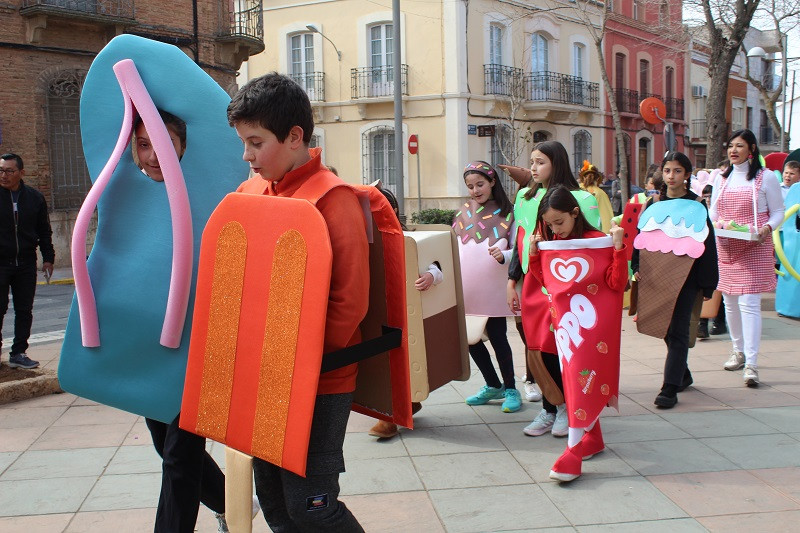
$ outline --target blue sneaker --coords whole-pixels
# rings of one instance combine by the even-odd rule
[[[510,413],[518,411],[521,407],[521,396],[519,392],[515,387],[511,389],[505,389],[505,399],[502,405],[502,411],[506,413]]]
[[[9,360],[9,367],[14,368],[31,369],[39,367],[39,362],[31,360],[24,352],[20,354],[16,354],[10,355]]]
[[[498,388],[489,387],[488,385],[484,385],[475,395],[469,397],[465,399],[466,404],[474,406],[475,405],[483,405],[487,403],[491,400],[504,398],[505,391],[504,387]]]

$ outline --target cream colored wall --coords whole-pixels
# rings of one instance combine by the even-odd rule
[[[404,98],[404,148],[408,132],[419,135],[423,207],[456,207],[467,193],[460,171],[469,160],[490,158],[491,139],[467,134],[467,125],[497,124],[497,96],[484,96],[484,64],[488,62],[488,20],[498,20],[511,25],[512,31],[506,42],[506,50],[513,47],[513,60],[503,62],[530,71],[530,34],[541,29],[554,39],[550,52],[550,71],[572,74],[572,43],[576,38],[586,42],[586,79],[599,82],[599,67],[585,30],[579,25],[542,14],[525,18],[519,8],[493,0],[472,0],[468,18],[463,2],[437,1],[406,3],[402,6],[402,62],[409,65],[408,84],[410,95]],[[391,19],[389,8],[364,0],[281,1],[264,2],[265,52],[249,59],[246,70],[249,80],[274,70],[287,73],[287,33],[305,30],[306,23],[314,25],[336,44],[343,56],[340,63],[332,45],[317,34],[314,41],[316,70],[325,72],[325,102],[313,103],[318,131],[321,135],[325,162],[336,167],[344,179],[355,184],[362,181],[361,133],[377,123],[391,125],[393,110],[391,98],[351,100],[350,68],[367,66],[367,25],[371,22]],[[587,127],[592,134],[592,154],[602,154],[604,136],[595,127],[602,123],[600,113],[579,113],[573,123],[553,124],[531,122],[532,129],[546,129],[572,153],[572,134],[580,127]],[[403,158],[407,214],[417,210],[417,157],[406,153]],[[527,166],[530,151],[526,147],[517,163]],[[520,120],[531,120],[525,111],[521,111]]]

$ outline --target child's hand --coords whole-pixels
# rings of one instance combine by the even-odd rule
[[[429,289],[433,284],[434,280],[433,276],[430,272],[426,272],[415,281],[415,289],[419,291],[424,291]]]
[[[612,238],[612,241],[616,250],[619,250],[623,248],[624,244],[623,240],[624,236],[624,229],[613,221],[609,232]]]
[[[641,280],[640,273],[638,271],[633,274],[634,277],[637,282]]]
[[[498,263],[503,264],[505,261],[502,251],[497,247],[492,247],[488,249],[489,253]]]
[[[544,240],[540,233],[536,232],[536,233],[532,234],[530,238],[530,255],[538,255],[538,243]]]
[[[510,309],[515,315],[519,314],[521,310],[520,305],[519,297],[516,290],[516,282],[513,280],[509,280],[507,284],[507,303]]]

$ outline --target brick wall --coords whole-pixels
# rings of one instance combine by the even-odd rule
[[[118,30],[103,23],[48,16],[44,27],[35,32],[29,30],[31,18],[20,15],[21,0],[0,0],[0,65],[4,66],[0,84],[0,153],[17,152],[25,162],[25,182],[43,192],[52,210],[52,182],[47,121],[47,82],[59,71],[71,69],[86,72],[93,58]],[[125,28],[124,32],[145,35],[154,35],[183,40],[182,50],[194,59],[194,52],[188,44],[193,38],[193,15],[191,2],[165,2],[161,0],[133,0],[136,25]],[[220,5],[228,6],[228,0],[198,0],[199,63],[227,92],[235,87],[235,74],[240,64],[220,63],[227,55],[218,53],[221,45],[214,40],[220,27]],[[58,266],[68,266],[70,233],[77,211],[64,211],[52,215]]]

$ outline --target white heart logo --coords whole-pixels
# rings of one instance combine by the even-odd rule
[[[576,283],[585,278],[589,271],[589,263],[585,258],[579,257],[575,257],[567,260],[556,258],[551,261],[550,266],[551,272],[556,279],[565,283],[574,282]]]

